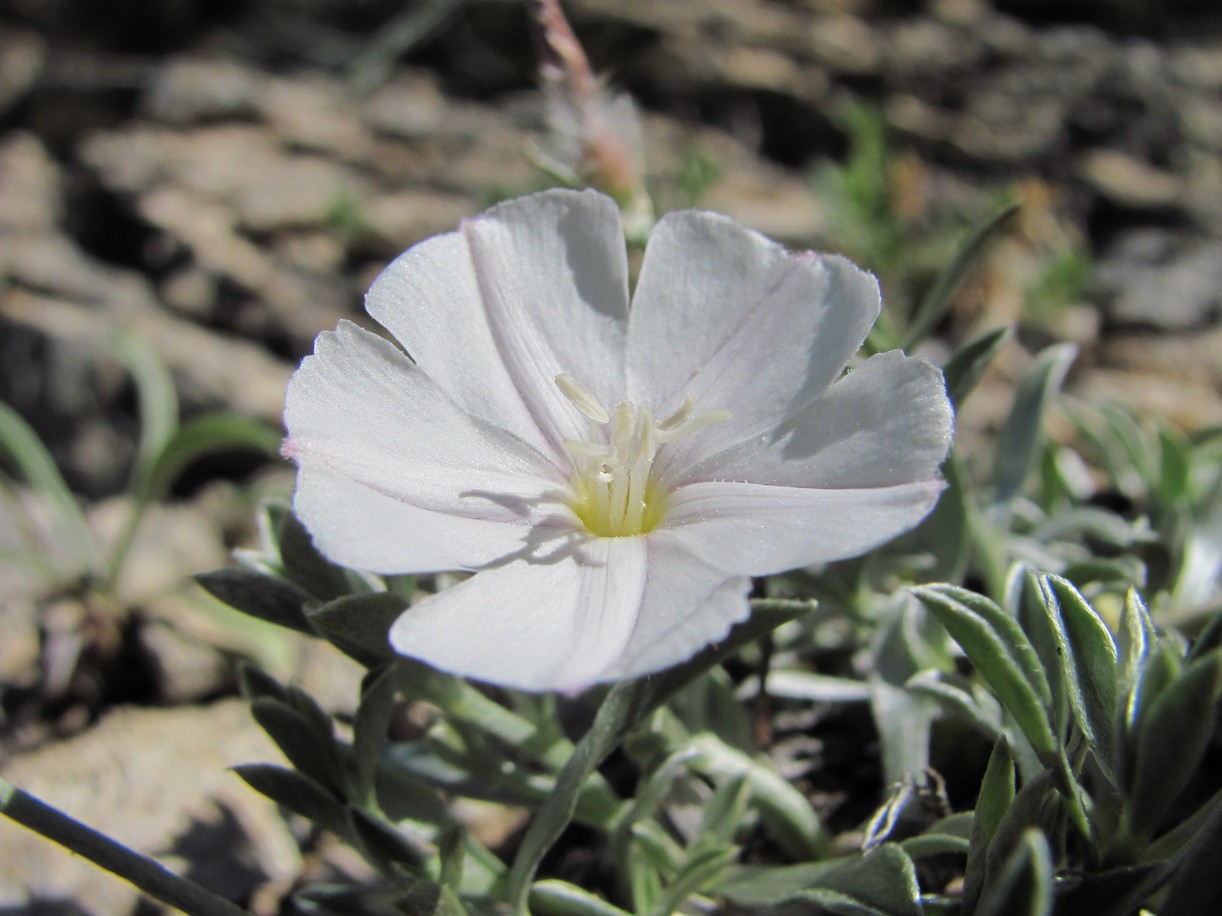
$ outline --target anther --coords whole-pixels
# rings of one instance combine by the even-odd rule
[[[555,376],[555,383],[568,400],[585,416],[596,424],[606,424],[610,418],[606,410],[592,393],[566,372]]]

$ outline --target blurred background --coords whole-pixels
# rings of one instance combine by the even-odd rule
[[[193,586],[191,575],[228,564],[230,551],[253,544],[258,501],[291,492],[292,469],[275,457],[285,381],[316,335],[344,316],[361,320],[361,295],[378,271],[401,250],[496,201],[551,185],[529,153],[547,140],[528,7],[517,0],[5,0],[0,3],[0,400],[5,404],[0,495],[0,773],[149,852],[183,860],[195,877],[273,913],[283,890],[311,869],[360,870],[342,851],[304,838],[223,768],[275,755],[234,696],[236,661],[249,660],[304,686],[333,711],[352,711],[360,671],[332,650],[233,614]],[[564,7],[595,68],[640,104],[649,187],[659,212],[692,205],[722,211],[791,246],[843,252],[880,276],[892,312],[907,315],[972,230],[1013,200],[1022,206],[956,296],[927,350],[935,360],[983,329],[1013,323],[1018,333],[960,419],[960,441],[985,449],[1033,352],[1056,340],[1079,345],[1069,395],[1087,403],[1106,398],[1183,433],[1222,423],[1222,11],[1214,0],[571,0]],[[133,892],[15,827],[0,823],[0,908],[48,900],[49,912],[129,912]]]

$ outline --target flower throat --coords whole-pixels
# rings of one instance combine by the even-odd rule
[[[573,457],[576,473],[570,484],[569,505],[588,531],[600,537],[624,537],[644,534],[654,529],[664,517],[669,493],[653,472],[654,459],[665,444],[687,437],[709,425],[731,418],[726,410],[694,414],[694,398],[689,394],[681,407],[665,420],[655,423],[648,407],[625,401],[618,404],[611,415],[588,389],[564,372],[554,379],[559,389],[589,422],[589,434],[586,440],[564,440],[564,445]]]

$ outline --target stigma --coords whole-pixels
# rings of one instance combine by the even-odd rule
[[[623,401],[609,412],[585,386],[564,372],[554,379],[563,396],[587,419],[589,431],[587,439],[563,441],[573,460],[575,473],[569,484],[569,506],[589,533],[602,537],[628,537],[642,535],[654,529],[664,519],[669,491],[653,467],[660,451],[668,444],[691,435],[708,426],[731,418],[727,411],[695,412],[695,403],[690,393],[676,412],[656,423],[647,405]]]

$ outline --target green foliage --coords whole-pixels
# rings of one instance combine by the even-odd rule
[[[126,493],[130,508],[120,532],[108,550],[98,540],[50,454],[33,429],[11,408],[0,402],[0,458],[6,458],[15,475],[48,503],[55,515],[54,537],[65,545],[71,558],[65,566],[48,566],[41,558],[64,553],[43,542],[0,557],[0,567],[9,562],[42,572],[49,585],[65,588],[80,585],[108,596],[114,592],[140,521],[149,506],[165,498],[182,472],[201,457],[231,451],[252,451],[273,457],[279,448],[281,433],[254,420],[227,413],[207,414],[180,424],[178,401],[172,378],[157,354],[143,340],[121,331],[109,340],[108,353],[129,372],[135,385],[140,422],[139,441]],[[0,472],[0,489],[10,490],[15,482]]]

